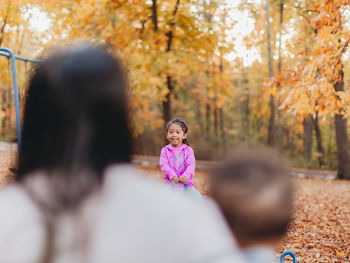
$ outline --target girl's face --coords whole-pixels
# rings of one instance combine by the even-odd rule
[[[174,147],[178,147],[182,145],[182,141],[188,136],[184,132],[179,124],[174,123],[170,125],[166,135],[166,137],[170,144]]]

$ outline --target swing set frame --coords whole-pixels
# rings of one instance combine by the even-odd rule
[[[33,63],[37,63],[42,62],[39,60],[26,58],[14,55],[14,53],[9,49],[0,47],[0,56],[4,56],[11,60],[12,73],[12,77],[14,94],[15,103],[16,119],[17,139],[18,147],[18,152],[20,151],[21,147],[21,127],[19,101],[19,96],[17,78],[16,64],[16,60],[20,60],[25,62],[25,63],[29,62]]]

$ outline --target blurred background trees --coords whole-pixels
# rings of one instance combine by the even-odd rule
[[[158,155],[165,139],[164,126],[171,118],[178,117],[185,119],[190,128],[189,141],[199,159],[215,159],[231,149],[260,145],[274,147],[291,160],[292,166],[309,168],[338,169],[338,177],[350,179],[350,163],[348,138],[349,86],[349,53],[347,49],[349,42],[349,0],[243,0],[239,1],[219,0],[48,0],[8,1],[0,0],[0,42],[2,47],[10,48],[17,54],[28,57],[41,57],[54,44],[67,42],[77,39],[88,39],[114,47],[125,62],[130,83],[130,102],[133,133],[136,141],[135,152],[139,154]],[[2,56],[0,62],[1,140],[10,140],[14,124],[11,82],[8,60]],[[21,90],[24,96],[29,66],[19,62],[18,67]],[[38,30],[32,16],[38,13],[46,18],[47,28]]]

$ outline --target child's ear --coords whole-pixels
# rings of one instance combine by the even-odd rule
[[[187,133],[184,133],[183,138],[184,139],[188,138],[187,137]]]

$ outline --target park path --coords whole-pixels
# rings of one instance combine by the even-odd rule
[[[334,171],[311,170],[301,169],[297,169],[295,168],[290,170],[290,174],[296,177],[301,178],[313,178],[329,180],[334,180],[336,177],[336,172]],[[159,167],[159,156],[149,156],[135,155],[133,161],[136,164],[141,166],[145,168],[154,168]],[[196,170],[202,171],[206,171],[212,167],[217,162],[213,161],[208,161],[196,160]]]
[[[10,174],[8,168],[14,165],[15,160],[17,152],[17,144],[12,144],[5,142],[0,141],[0,184],[2,179],[7,180],[7,178]],[[336,171],[314,171],[303,169],[293,169],[289,172],[293,175],[300,178],[316,178],[321,179],[332,180],[336,178]],[[151,156],[135,155],[133,159],[134,163],[146,169],[151,168],[155,168],[159,167],[159,156]],[[216,163],[213,161],[208,161],[196,160],[196,170],[202,171],[206,171]]]

